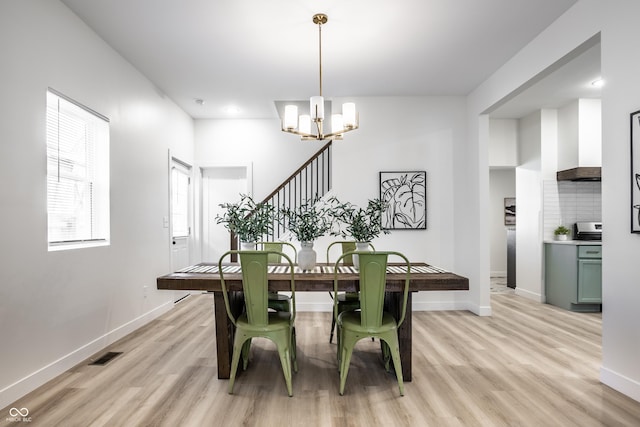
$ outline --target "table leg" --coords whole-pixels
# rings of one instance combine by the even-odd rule
[[[401,362],[403,370],[403,381],[412,382],[412,294],[410,291],[408,295],[405,320],[398,330]],[[398,295],[402,295],[399,292]]]
[[[223,296],[222,292],[214,292],[214,306],[215,328],[217,356],[218,376],[219,379],[228,379],[230,376],[230,363],[232,354],[233,330],[233,325],[227,315]]]
[[[408,293],[407,305],[405,319],[403,323],[398,330],[399,346],[403,377],[403,381],[409,382],[412,381],[412,292]],[[386,297],[386,306],[385,310],[389,311],[396,319],[400,318],[403,300],[403,294],[400,292],[387,292]]]
[[[218,379],[228,379],[230,376],[230,371],[233,348],[233,344],[235,333],[235,327],[228,317],[222,292],[213,292],[214,296],[214,310],[218,374]],[[242,292],[229,292],[229,299],[233,314],[236,318],[241,314],[244,301]]]

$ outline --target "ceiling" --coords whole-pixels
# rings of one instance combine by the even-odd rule
[[[327,13],[330,21],[322,27],[323,93],[327,98],[336,97],[439,95],[467,95],[577,1],[571,0],[406,0],[394,2],[382,0],[61,0],[108,43],[194,118],[277,118],[275,100],[302,100],[318,93],[318,29],[310,20],[315,12]],[[509,115],[506,107],[494,114]]]

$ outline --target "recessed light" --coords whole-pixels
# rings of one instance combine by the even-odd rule
[[[201,99],[195,99],[194,102],[198,105],[203,106],[205,104],[205,100]]]
[[[224,107],[224,109],[225,113],[233,115],[238,114],[239,114],[241,110],[240,109],[239,107],[232,105]]]
[[[604,84],[604,80],[600,78],[599,78],[595,80],[590,84],[594,87],[599,88],[601,88]]]

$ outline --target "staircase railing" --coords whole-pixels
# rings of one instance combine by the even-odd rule
[[[276,188],[261,203],[273,206],[277,210],[284,206],[291,209],[295,209],[308,200],[323,196],[330,191],[332,186],[331,175],[331,169],[332,141],[329,141]],[[278,240],[286,231],[278,221],[274,218],[272,234],[263,236],[263,240]],[[237,249],[237,237],[231,232],[231,249]]]

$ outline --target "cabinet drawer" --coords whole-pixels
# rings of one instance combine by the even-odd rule
[[[602,259],[602,246],[598,246],[580,245],[578,248],[578,258],[593,258]]]

